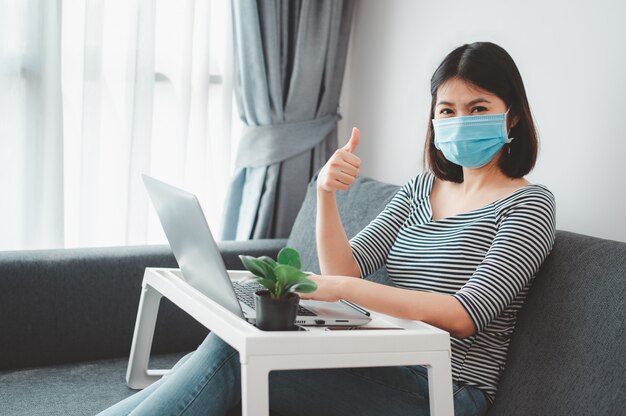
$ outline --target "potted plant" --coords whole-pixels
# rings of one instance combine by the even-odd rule
[[[314,282],[307,278],[307,274],[301,271],[300,255],[297,250],[285,247],[280,251],[276,261],[270,257],[264,256],[258,258],[244,255],[239,256],[245,268],[253,274],[247,281],[255,281],[267,289],[255,292],[256,325],[259,329],[271,331],[290,330],[296,329],[295,322],[300,298],[295,291],[305,293],[314,292],[318,288]]]

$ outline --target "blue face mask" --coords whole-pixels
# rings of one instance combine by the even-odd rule
[[[506,113],[472,116],[465,116],[437,119],[432,119],[435,137],[435,148],[441,150],[447,160],[461,166],[468,168],[480,168],[492,160],[504,144],[510,143],[514,138],[508,138],[506,119]]]

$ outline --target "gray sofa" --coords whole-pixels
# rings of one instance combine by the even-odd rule
[[[0,252],[0,415],[92,415],[134,392],[125,386],[124,378],[144,268],[148,266],[174,267],[176,263],[167,246]],[[626,407],[625,393],[624,292],[626,277],[626,244],[558,230],[554,248],[542,267],[519,318],[495,404],[491,408],[489,415],[623,415]],[[228,269],[241,269],[237,254],[274,255],[287,244],[301,251],[305,268],[318,271],[314,239],[315,193],[313,181],[288,239],[225,242],[218,244]],[[167,300],[162,300],[153,346],[152,367],[168,368],[180,357],[197,346],[208,331]],[[354,235],[380,212],[399,187],[361,177],[350,190],[339,194],[338,200],[348,236]],[[390,284],[383,268],[368,278],[384,284]]]

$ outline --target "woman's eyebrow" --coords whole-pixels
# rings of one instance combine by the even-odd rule
[[[483,103],[483,102],[487,103],[491,103],[490,101],[484,98],[478,98],[476,99],[475,99],[466,104],[467,107],[469,107],[475,104],[479,103]]]
[[[466,104],[466,107],[469,107],[478,103],[482,103],[483,102],[487,103],[491,103],[490,101],[484,98],[478,98],[471,101]],[[454,106],[454,104],[448,101],[439,101],[436,105],[436,106],[443,105]]]

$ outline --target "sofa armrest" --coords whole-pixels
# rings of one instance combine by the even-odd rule
[[[137,313],[143,275],[146,267],[178,267],[168,245],[154,246],[116,247],[0,252],[0,357],[0,370],[128,356]],[[162,299],[152,349],[155,354],[194,350],[209,331],[167,299]],[[246,241],[226,241],[217,243],[227,269],[243,269],[238,254],[276,256],[287,240],[267,239]]]

